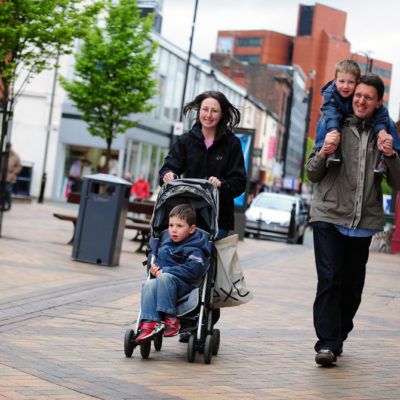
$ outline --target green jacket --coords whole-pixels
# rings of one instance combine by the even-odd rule
[[[308,178],[315,184],[313,198],[311,206],[310,221],[321,221],[335,224],[350,228],[374,229],[383,230],[383,203],[381,185],[382,178],[375,176],[374,172],[379,156],[376,141],[376,136],[373,132],[372,120],[361,120],[354,116],[349,116],[343,123],[341,131],[341,148],[343,159],[342,163],[326,169],[326,160],[319,155],[319,148],[312,148],[306,168]],[[388,167],[387,178],[389,185],[396,190],[400,189],[400,158],[396,156],[392,158],[384,157]],[[361,134],[357,129],[358,124]]]

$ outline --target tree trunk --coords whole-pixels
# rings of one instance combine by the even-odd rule
[[[108,174],[109,172],[109,163],[111,155],[111,150],[112,138],[108,138],[106,139],[107,143],[106,156],[105,169],[105,173]]]

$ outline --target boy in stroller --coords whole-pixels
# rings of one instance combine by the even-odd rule
[[[169,214],[169,223],[168,232],[169,236],[160,246],[156,263],[150,266],[151,279],[145,282],[142,289],[141,304],[141,319],[138,335],[135,340],[136,344],[142,344],[147,342],[162,331],[165,337],[177,335],[179,328],[179,322],[175,315],[177,299],[190,292],[197,285],[208,269],[208,240],[200,231],[196,231],[196,212],[193,206],[189,204],[181,204],[174,207]]]

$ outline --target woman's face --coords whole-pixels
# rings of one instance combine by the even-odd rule
[[[216,99],[210,97],[203,100],[200,107],[199,115],[199,119],[202,127],[210,129],[211,128],[216,128],[222,116],[221,107],[219,103]]]

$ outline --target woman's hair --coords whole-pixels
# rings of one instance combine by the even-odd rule
[[[221,118],[217,126],[216,136],[220,136],[227,129],[232,130],[239,124],[240,120],[240,111],[236,107],[231,104],[224,94],[218,91],[205,91],[197,96],[194,100],[186,104],[183,109],[183,113],[185,116],[192,111],[196,113],[196,122],[199,123],[199,115],[201,104],[204,100],[208,98],[212,98],[218,101],[220,105],[221,109]]]

